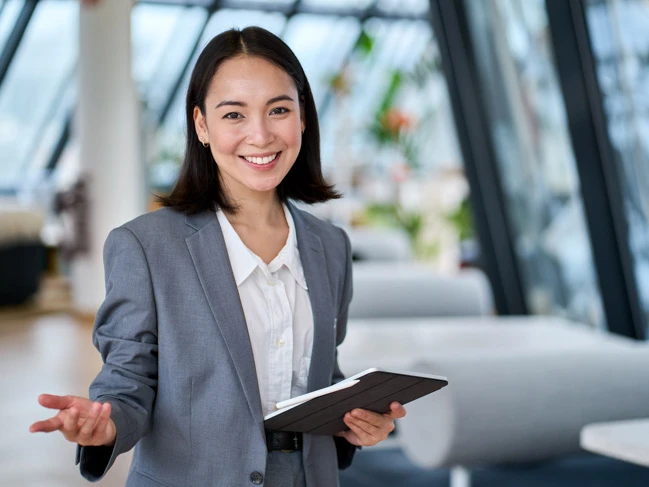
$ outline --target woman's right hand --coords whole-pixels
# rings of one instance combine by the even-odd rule
[[[111,409],[110,403],[104,403],[94,402],[86,398],[75,396],[60,396],[43,394],[38,397],[39,403],[46,408],[59,410],[55,416],[45,420],[36,422],[30,426],[30,433],[41,432],[48,433],[59,430],[67,440],[83,446],[113,446],[116,436],[116,426],[110,417]]]

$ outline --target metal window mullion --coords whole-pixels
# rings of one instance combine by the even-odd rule
[[[645,338],[643,315],[633,269],[633,260],[628,240],[628,228],[620,178],[616,166],[616,159],[609,136],[605,114],[583,5],[580,0],[545,0],[554,52],[579,177],[584,208],[601,295],[609,331],[634,338]]]
[[[504,197],[492,142],[489,137],[490,127],[487,118],[486,107],[478,81],[478,75],[469,33],[465,7],[460,0],[431,0],[432,24],[439,45],[443,68],[448,87],[467,178],[470,186],[470,198],[481,249],[483,265],[491,283],[496,307],[500,314],[528,314],[514,244],[513,235],[509,226]]]
[[[199,49],[203,35],[212,15],[219,7],[219,2],[215,2],[213,6],[209,9],[202,26],[197,34],[195,42],[187,57],[186,61],[180,70],[177,77],[170,90],[166,101],[158,116],[158,125],[161,125],[164,121],[173,104],[176,94],[181,87],[185,74],[191,67],[191,63],[197,50]]]
[[[4,48],[0,54],[0,86],[1,86],[19,46],[31,18],[39,0],[25,0],[25,3],[7,40]]]

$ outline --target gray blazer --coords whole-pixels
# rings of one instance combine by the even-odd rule
[[[111,404],[118,435],[114,447],[80,447],[76,452],[82,475],[93,482],[103,477],[118,455],[136,446],[126,487],[159,487],[246,486],[266,470],[266,449],[262,410],[252,350],[241,304],[217,217],[209,211],[190,216],[166,208],[142,216],[110,232],[104,248],[106,298],[97,314],[93,341],[103,357],[104,366],[90,387],[90,398]],[[308,384],[309,391],[330,385],[343,378],[335,353],[345,334],[348,307],[352,294],[350,241],[342,230],[288,204],[294,220],[299,250],[314,316],[314,341]],[[340,437],[304,435],[303,459],[308,487],[338,485],[338,467],[350,464],[355,448]]]

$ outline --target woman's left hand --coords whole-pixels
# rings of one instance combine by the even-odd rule
[[[395,429],[394,420],[406,416],[406,409],[396,401],[390,404],[390,412],[385,414],[380,414],[367,410],[359,409],[355,409],[349,412],[344,416],[344,420],[350,430],[341,432],[336,435],[346,438],[348,442],[356,446],[372,446],[386,439],[389,434]]]

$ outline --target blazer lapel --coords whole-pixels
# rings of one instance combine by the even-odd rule
[[[213,212],[204,212],[196,215],[186,216],[186,224],[197,230],[186,238],[186,243],[208,302],[232,359],[253,417],[262,424],[263,420],[259,390],[253,354],[246,322],[222,233],[218,220]]]
[[[311,391],[331,385],[331,374],[335,349],[334,324],[335,316],[327,265],[321,239],[311,230],[309,225],[299,211],[290,203],[289,208],[294,220],[299,253],[306,281],[314,319],[313,347],[307,389]]]

